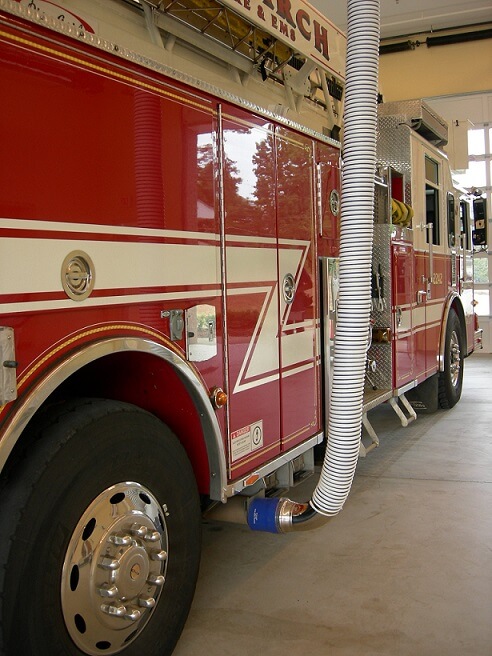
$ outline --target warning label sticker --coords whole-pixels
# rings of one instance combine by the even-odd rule
[[[247,455],[263,446],[263,422],[261,420],[256,422],[235,431],[231,432],[231,453],[233,462]]]

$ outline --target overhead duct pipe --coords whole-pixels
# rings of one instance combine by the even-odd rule
[[[483,29],[485,30],[480,30],[468,32],[464,32],[439,36],[427,37],[426,42],[427,47],[432,47],[446,45],[469,42],[492,38],[492,29]]]
[[[351,488],[357,462],[360,442],[368,328],[370,315],[370,301],[374,184],[376,157],[376,133],[378,88],[379,0],[348,0],[347,67],[345,96],[341,228],[339,305],[335,341],[327,447],[319,482],[309,503],[302,504],[283,498],[256,498],[251,501],[248,512],[248,524],[253,529],[278,533],[311,528],[327,521],[341,510]]]
[[[379,55],[391,54],[414,50],[423,45],[430,47],[449,45],[478,41],[492,38],[492,28],[488,28],[473,30],[462,28],[457,29],[453,31],[449,28],[434,31],[431,36],[426,36],[424,32],[403,40],[403,35],[400,40],[390,39],[383,39],[380,46],[379,51]],[[420,38],[412,41],[416,36]]]
[[[384,44],[379,47],[379,53],[380,55],[397,53],[406,51],[415,50],[415,48],[421,45],[419,41],[406,40],[406,41],[399,42],[390,44]]]

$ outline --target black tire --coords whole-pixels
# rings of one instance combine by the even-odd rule
[[[463,379],[464,365],[464,345],[461,327],[458,317],[455,311],[451,310],[448,316],[445,338],[444,365],[444,369],[439,375],[439,404],[441,408],[449,409],[453,407],[459,400],[461,396]]]
[[[200,558],[201,517],[198,493],[192,468],[178,439],[155,417],[133,406],[115,401],[86,400],[72,403],[51,415],[38,432],[37,440],[11,474],[0,500],[1,533],[0,537],[1,647],[5,656],[72,656],[84,654],[110,654],[164,656],[171,654],[184,626],[194,594]],[[127,618],[107,610],[107,604],[126,609]],[[115,596],[100,596],[113,585],[117,589]]]

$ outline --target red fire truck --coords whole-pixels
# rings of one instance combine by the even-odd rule
[[[2,87],[0,206],[0,349],[0,514],[0,648],[6,654],[170,654],[180,634],[193,597],[200,555],[200,522],[204,509],[228,507],[238,498],[252,528],[281,531],[308,524],[316,510],[277,495],[314,470],[314,452],[335,420],[337,404],[329,402],[343,299],[340,248],[340,134],[345,88],[345,36],[303,0],[56,0],[0,0],[0,59]],[[362,455],[378,441],[366,413],[377,404],[390,402],[404,424],[416,415],[405,394],[451,408],[460,397],[464,359],[481,339],[473,310],[471,214],[453,187],[442,145],[444,125],[424,104],[401,106],[381,105],[374,208],[374,244],[368,297],[372,325],[365,324],[363,417],[372,445],[360,443],[360,416],[356,448]]]

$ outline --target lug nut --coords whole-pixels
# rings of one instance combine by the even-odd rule
[[[126,606],[117,606],[114,604],[101,604],[101,610],[105,613],[109,615],[118,617],[122,617],[126,616],[127,610]]]
[[[110,585],[106,583],[103,583],[101,587],[98,590],[99,595],[103,597],[107,597],[112,598],[117,596],[119,591],[118,592],[118,588],[114,585]]]
[[[150,556],[151,560],[164,562],[167,558],[167,552],[163,550],[159,551],[154,551],[150,553]]]
[[[130,545],[132,541],[132,537],[129,535],[122,535],[114,534],[109,537],[109,541],[116,545],[121,546],[125,546]]]
[[[152,597],[139,597],[138,600],[138,605],[145,608],[152,608],[154,607],[156,602],[154,598]]]
[[[111,558],[112,557],[103,557],[101,561],[100,566],[105,569],[113,570],[113,571],[119,568],[120,564],[119,560]]]
[[[149,529],[145,526],[136,523],[134,524],[133,524],[130,530],[132,534],[140,537],[144,537],[147,533]]]
[[[140,610],[136,608],[131,607],[127,609],[127,611],[124,616],[124,619],[135,621],[139,619],[141,615],[141,611]]]
[[[150,574],[147,579],[147,583],[151,584],[152,585],[161,586],[164,584],[165,580],[164,576],[160,575]]]

